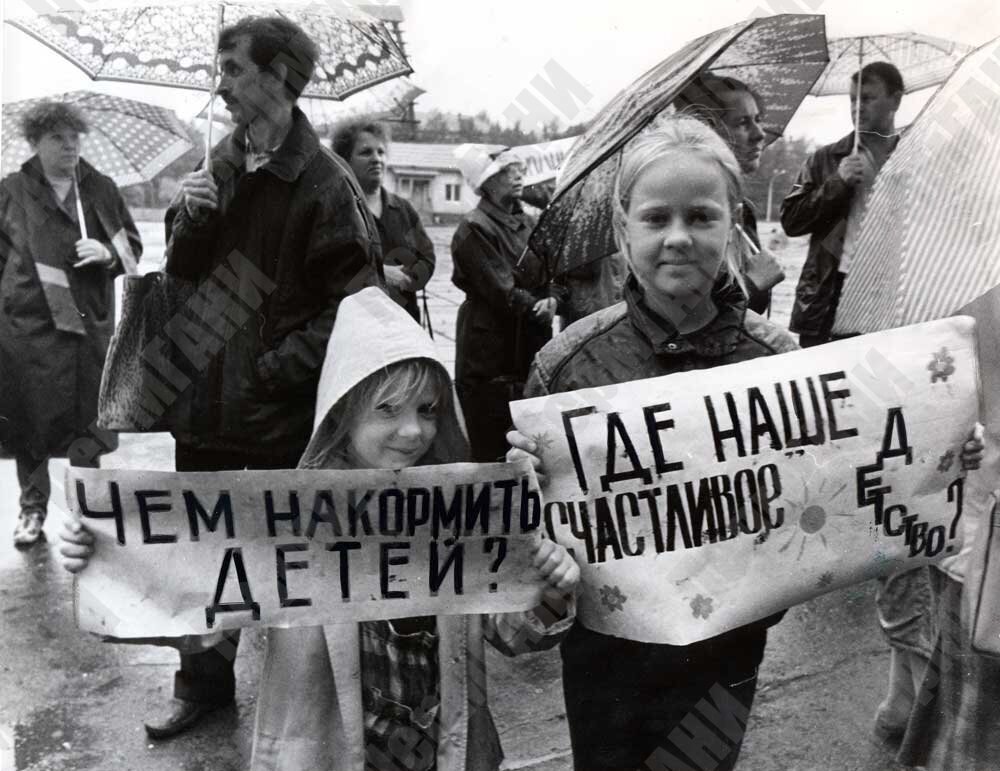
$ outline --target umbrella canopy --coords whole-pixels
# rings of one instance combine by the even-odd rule
[[[779,137],[798,106],[828,63],[824,16],[787,14],[745,21],[694,40],[631,84],[606,105],[574,146],[561,171],[555,196],[531,236],[531,248],[545,259],[552,273],[559,274],[618,251],[613,239],[611,199],[612,184],[623,146],[666,109],[695,76],[705,72],[737,78],[752,87],[760,97],[767,143]]]
[[[317,44],[321,53],[314,75],[302,94],[307,98],[340,99],[378,83],[413,72],[386,23],[336,0],[325,0],[324,4],[198,3],[178,5],[152,5],[65,12],[24,18],[9,18],[5,21],[32,36],[73,62],[93,79],[142,83],[212,91],[219,6],[223,6],[226,25],[248,16],[281,15],[299,24]]]
[[[27,111],[42,101],[56,101],[74,105],[81,111],[89,126],[89,132],[81,138],[81,155],[98,170],[112,178],[118,186],[124,186],[148,181],[193,146],[185,128],[173,111],[143,102],[95,92],[79,91],[60,95],[3,104],[2,159],[2,176],[14,172],[34,153],[21,133],[21,119]]]
[[[859,70],[859,62],[887,61],[897,67],[903,76],[905,93],[941,84],[951,75],[957,65],[974,47],[939,38],[913,33],[892,34],[836,38],[829,39],[829,65],[814,85],[811,94],[817,96],[850,94],[851,76]]]
[[[1000,53],[1000,37],[970,54],[918,115],[879,174],[872,189],[836,315],[834,331],[864,333],[941,318],[1000,283],[1000,134],[1000,83],[987,75]]]

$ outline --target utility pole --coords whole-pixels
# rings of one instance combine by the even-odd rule
[[[787,174],[787,171],[778,169],[772,174],[768,184],[767,195],[766,215],[765,219],[768,221],[772,221],[772,203],[773,187],[776,179]]]

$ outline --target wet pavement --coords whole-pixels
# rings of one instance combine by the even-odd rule
[[[74,628],[72,578],[60,566],[54,544],[60,521],[59,484],[66,462],[52,461],[53,496],[45,541],[24,552],[13,548],[10,538],[17,513],[17,485],[13,460],[0,461],[0,771],[106,771],[142,769],[152,771],[234,771],[248,767],[255,701],[264,641],[263,632],[245,632],[237,660],[237,706],[212,713],[195,730],[167,742],[150,742],[141,722],[164,713],[170,699],[177,654],[172,649],[104,643]],[[895,768],[888,753],[871,739],[871,721],[887,683],[888,649],[880,638],[874,613],[872,584],[842,590],[793,609],[772,632],[740,768],[764,771],[884,771]],[[557,652],[510,659],[490,655],[490,697],[510,768],[555,771],[571,768]],[[428,296],[439,342],[453,361],[454,316],[462,296],[449,284],[448,228],[431,229],[441,262]],[[123,435],[120,450],[104,459],[104,466],[172,470],[173,444],[168,434]],[[788,279],[776,294],[774,320],[785,321],[804,246],[799,240],[783,251]],[[143,227],[150,249],[147,264],[155,267],[157,223]]]

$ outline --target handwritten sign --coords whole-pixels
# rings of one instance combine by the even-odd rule
[[[516,427],[538,443],[547,473],[542,520],[552,536],[572,549],[584,572],[577,616],[595,631],[647,642],[690,644],[758,619],[832,589],[890,572],[905,563],[939,559],[960,549],[964,482],[959,455],[978,414],[978,379],[973,320],[957,317],[732,365],[521,401],[510,405]]]
[[[524,185],[531,185],[546,181],[555,179],[562,164],[578,137],[571,137],[530,145],[517,146],[512,150],[525,162],[525,170]]]
[[[452,464],[391,471],[324,471],[308,470],[187,473],[69,468],[66,486],[70,509],[96,534],[95,554],[76,582],[76,618],[81,629],[120,638],[201,634],[245,626],[289,626],[426,615],[525,610],[537,604],[543,585],[531,564],[534,540],[538,537],[541,509],[534,473],[524,464]]]

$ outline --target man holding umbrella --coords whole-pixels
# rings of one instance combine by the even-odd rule
[[[339,303],[349,293],[382,280],[377,232],[349,166],[321,147],[316,132],[295,103],[312,75],[320,51],[298,25],[282,17],[251,17],[221,30],[218,47],[221,77],[218,91],[238,128],[212,150],[210,165],[186,176],[167,215],[167,272],[181,279],[202,283],[214,275],[233,289],[231,312],[212,309],[235,322],[221,349],[212,346],[205,328],[205,363],[184,395],[173,424],[177,471],[294,468],[310,436],[319,374]],[[148,735],[162,740],[189,728],[212,710],[233,703],[235,686],[233,667],[239,632],[182,651],[180,670],[175,674],[175,707],[165,720],[145,724]],[[78,529],[64,535],[77,557],[93,542],[89,532]],[[251,314],[235,294],[251,284],[263,299]],[[84,569],[84,558],[74,569]]]
[[[857,72],[852,76],[851,93],[852,117],[856,116],[856,130],[835,143],[820,148],[808,158],[781,208],[781,224],[788,236],[811,235],[807,259],[800,276],[791,317],[790,330],[799,334],[800,345],[807,347],[822,344],[834,339],[832,328],[845,276],[849,269],[850,255],[864,209],[864,202],[878,172],[896,147],[899,138],[894,121],[904,89],[902,76],[895,66],[886,62],[873,62],[860,69],[860,89]]]

